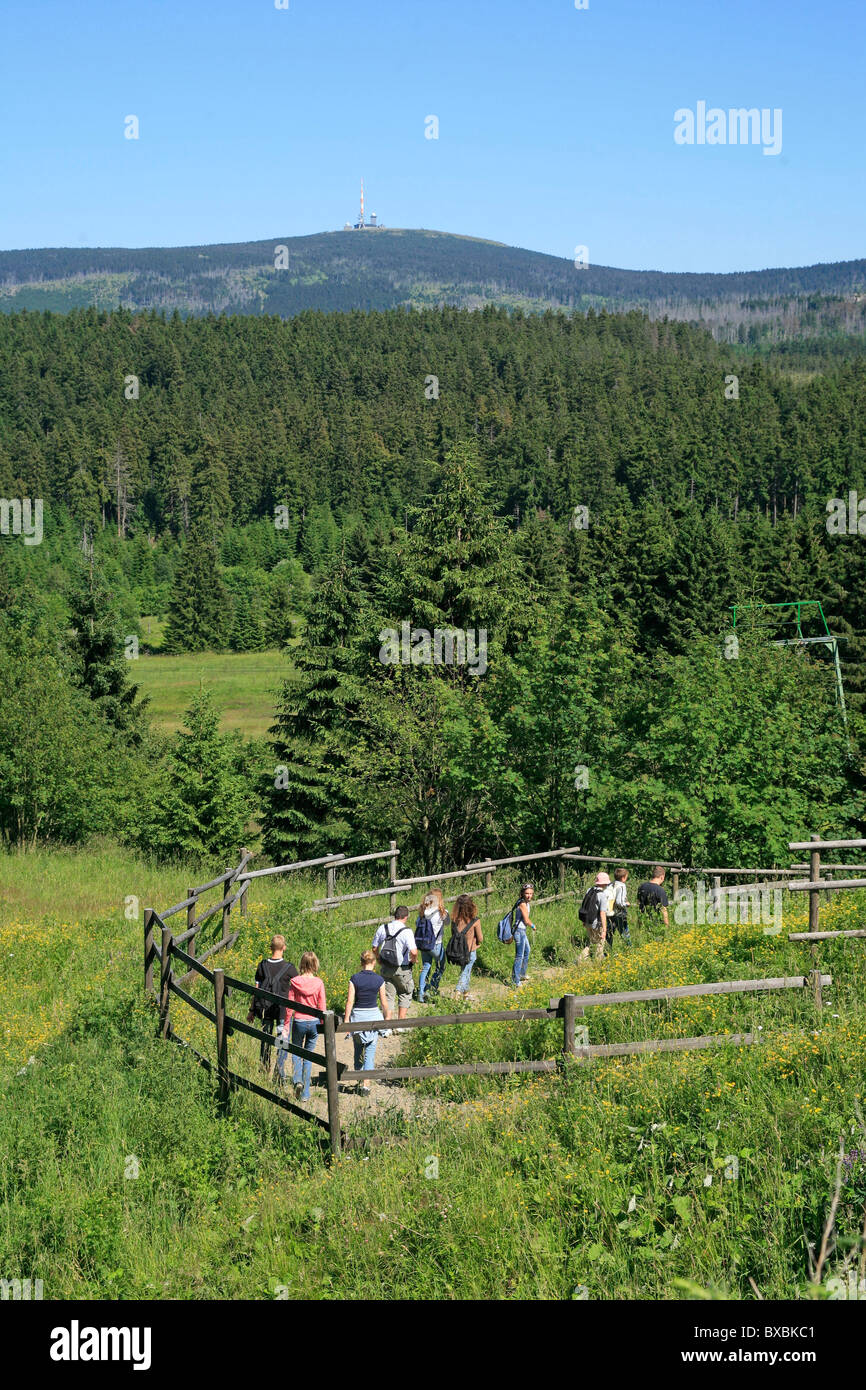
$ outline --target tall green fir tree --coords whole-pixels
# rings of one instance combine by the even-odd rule
[[[160,860],[232,855],[243,845],[248,825],[256,813],[256,801],[243,767],[243,757],[237,736],[219,732],[219,715],[207,690],[197,695],[185,713],[185,727],[172,737],[166,755],[141,806],[129,836],[142,853]]]
[[[107,586],[98,568],[92,563],[82,566],[69,595],[70,618],[72,630],[71,645],[76,681],[95,703],[98,713],[118,732],[134,743],[140,743],[144,736],[147,699],[139,699],[138,686],[129,679],[137,649],[135,634],[128,634],[132,641],[126,642]]]
[[[165,634],[164,649],[168,653],[223,650],[228,642],[231,618],[231,601],[220,576],[217,550],[206,527],[194,526],[178,557]]]
[[[278,698],[274,724],[270,730],[273,764],[264,787],[263,845],[276,862],[287,862],[343,850],[354,843],[352,807],[347,790],[347,753],[351,743],[360,697],[359,675],[364,663],[364,647],[370,640],[371,618],[353,571],[341,564],[322,578],[312,596],[302,641],[294,653],[297,675],[285,682]]]

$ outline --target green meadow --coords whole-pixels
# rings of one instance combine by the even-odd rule
[[[276,692],[283,681],[294,673],[291,660],[280,651],[225,653],[208,652],[174,655],[140,655],[130,675],[150,701],[149,713],[154,726],[171,734],[183,726],[183,715],[194,695],[202,688],[209,690],[220,712],[222,731],[238,731],[247,737],[263,737],[272,723]]]
[[[866,948],[861,940],[822,945],[820,965],[835,981],[819,1014],[807,989],[588,1009],[583,1020],[591,1042],[754,1031],[764,1040],[758,1045],[570,1063],[559,1075],[445,1079],[376,1088],[384,1097],[359,1110],[345,1101],[346,1128],[381,1141],[329,1163],[315,1128],[246,1093],[235,1094],[228,1119],[217,1116],[212,1080],[181,1047],[157,1039],[155,1008],[142,992],[142,910],[169,906],[220,866],[184,863],[158,869],[107,844],[83,851],[0,856],[0,986],[4,1003],[0,1060],[0,1259],[7,1277],[43,1278],[46,1298],[196,1299],[367,1298],[387,1267],[388,1285],[420,1299],[768,1299],[854,1296],[866,1184],[866,1137],[862,1125],[866,1024]],[[786,939],[806,922],[805,900],[785,895],[785,932],[770,935],[762,924],[634,926],[634,943],[600,963],[582,963],[575,900],[540,907],[524,1004],[537,1005],[566,990],[586,994],[712,980],[802,974],[812,967],[808,948]],[[353,908],[373,917],[376,907],[363,901],[324,915],[304,912],[325,889],[322,876],[254,881],[239,940],[219,961],[229,973],[248,978],[275,928],[286,932],[292,955],[313,947],[320,956],[330,1006],[343,1007],[347,979],[372,930],[348,926]],[[557,1056],[561,1024],[476,1025],[411,1033],[403,1040],[403,1061]],[[511,950],[496,941],[495,922],[517,879],[493,905],[475,974],[476,1008],[508,1008]],[[861,927],[866,911],[863,895],[841,894],[822,906],[822,926]],[[174,1029],[212,1057],[212,1025],[173,997]],[[255,1041],[232,1037],[231,1065],[258,1080]],[[839,1171],[839,1194],[826,1260],[812,1276]],[[378,886],[378,876],[345,873],[339,891]],[[448,1010],[456,971],[450,967],[442,991]]]

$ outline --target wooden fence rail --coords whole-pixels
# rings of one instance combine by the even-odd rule
[[[788,848],[792,851],[807,849],[811,850],[809,862],[809,878],[805,881],[792,881],[787,886],[791,892],[803,891],[809,893],[809,933],[812,940],[812,955],[816,957],[817,947],[815,943],[819,936],[820,891],[836,891],[866,888],[866,878],[842,879],[821,879],[821,852],[828,849],[836,851],[849,848],[866,848],[866,840],[823,840],[813,834],[808,842],[789,842]]]
[[[565,860],[592,863],[630,864],[636,866],[653,867],[657,866],[665,868],[675,869],[682,873],[692,872],[676,861],[664,861],[660,859],[650,860],[619,857],[611,854],[603,855],[590,855],[580,854],[569,851],[562,851],[562,856]]]
[[[831,940],[849,938],[866,938],[866,929],[856,929],[854,930],[826,931],[798,933],[788,933],[788,940],[793,942],[804,941]]]
[[[507,866],[527,862],[533,862],[553,858],[562,858],[579,850],[580,846],[573,847],[558,849],[530,854],[508,857],[496,860],[489,859],[476,863],[471,863],[465,866],[466,872],[481,870],[485,871],[499,867]]]
[[[836,872],[843,871],[862,873],[866,873],[866,864],[843,864],[834,862],[832,863],[825,863],[821,866],[823,872],[830,871]],[[795,875],[801,872],[807,872],[811,869],[809,863],[799,863],[791,866],[791,873]]]
[[[811,837],[809,841],[803,842],[788,842],[788,849],[793,851],[811,850],[809,851],[838,850],[851,848],[866,849],[866,839],[834,840],[821,840],[817,835]]]
[[[286,996],[276,994],[262,987],[226,975],[225,982],[227,988],[238,990],[266,1003],[275,1004],[283,1008],[287,1006]],[[292,1001],[291,1007],[293,1012],[301,1013],[307,1016],[311,1016],[323,1022],[326,1013],[311,1006]]]
[[[758,1041],[754,1034],[712,1035],[695,1038],[661,1039],[612,1044],[575,1044],[575,1019],[583,1014],[587,1007],[696,997],[700,996],[811,987],[816,1008],[822,1008],[822,987],[832,984],[832,976],[812,972],[809,976],[779,977],[706,983],[646,990],[579,996],[567,995],[551,1000],[548,1008],[427,1016],[399,1020],[399,1029],[424,1028],[485,1023],[561,1019],[565,1022],[562,1057],[599,1058],[653,1051],[669,1051],[729,1044],[748,1045]],[[368,1071],[343,1070],[343,1082],[374,1079],[393,1080],[524,1072],[553,1072],[561,1067],[561,1059],[494,1063],[466,1063],[377,1069]],[[393,1027],[393,1020],[342,1023],[336,1032],[382,1031]]]
[[[355,856],[337,854],[256,871],[247,870],[251,852],[242,850],[238,864],[212,880],[189,890],[186,898],[161,914],[149,907],[144,912],[144,975],[147,994],[157,997],[160,1033],[188,1051],[217,1078],[220,1109],[227,1112],[232,1091],[244,1089],[326,1130],[332,1156],[349,1143],[339,1124],[339,1083],[375,1079],[398,1081],[440,1076],[556,1073],[566,1061],[757,1042],[751,1033],[599,1044],[576,1041],[576,1021],[591,1007],[722,994],[811,987],[816,1008],[822,1008],[822,989],[833,981],[816,968],[809,975],[720,982],[551,999],[548,1007],[422,1016],[412,1018],[351,1023],[340,1020],[333,1012],[291,1002],[293,1012],[316,1018],[323,1025],[324,1053],[287,1042],[279,1044],[286,1052],[323,1070],[328,1106],[327,1120],[290,1102],[287,1098],[229,1069],[229,1039],[236,1034],[248,1035],[265,1047],[277,1046],[277,1036],[229,1013],[227,1002],[233,990],[266,1004],[288,1007],[285,997],[203,965],[206,959],[234,943],[240,933],[228,930],[231,910],[239,901],[244,915],[249,882],[258,877],[310,868],[326,869],[328,898],[314,901],[312,911],[327,910],[343,902],[390,895],[392,910],[399,892],[426,883],[484,875],[485,887],[473,890],[479,897],[492,895],[495,869],[538,860],[558,859],[562,889],[566,862],[659,865],[674,869],[675,891],[679,874],[697,872],[671,862],[578,854],[578,847],[485,861],[442,874],[400,879],[396,877],[397,847],[393,840],[388,851]],[[337,1061],[336,1035],[369,1031],[404,1030],[509,1022],[554,1021],[563,1021],[563,1050],[557,1058],[378,1069],[359,1072]],[[172,995],[215,1025],[215,1060],[205,1057],[175,1032],[171,1016]],[[390,860],[390,880],[386,888],[337,896],[334,890],[336,869],[380,859]],[[790,849],[811,848],[809,881],[785,885],[795,891],[809,891],[814,904],[820,891],[866,886],[866,880],[821,880],[820,849],[866,846],[866,842],[821,842],[814,839],[806,846],[791,844]],[[201,925],[222,909],[223,937],[197,957],[194,944]],[[810,932],[789,934],[789,940],[814,942],[841,937],[866,937],[866,930],[819,933],[810,906]],[[722,874],[768,873],[786,876],[794,870],[717,869],[713,873],[716,891],[735,892],[756,888],[754,883],[720,890]],[[191,994],[186,987],[197,976],[212,987],[213,1008]],[[225,884],[222,899],[198,914],[200,896]],[[186,909],[186,928],[175,937],[165,920]],[[576,889],[535,900],[539,904],[575,895]],[[175,980],[171,963],[185,967],[186,974]]]

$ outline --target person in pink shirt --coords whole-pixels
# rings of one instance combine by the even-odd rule
[[[315,1051],[318,1034],[318,1022],[315,1016],[304,1012],[304,1005],[321,1012],[326,1010],[325,987],[318,974],[320,962],[314,952],[305,952],[301,958],[298,973],[290,982],[288,992],[288,1005],[280,1035],[283,1041],[287,1041],[291,1030],[291,1043],[310,1051]],[[295,1094],[299,1099],[309,1100],[312,1063],[293,1055],[293,1077]],[[300,1011],[291,1007],[293,1003],[302,1007]]]

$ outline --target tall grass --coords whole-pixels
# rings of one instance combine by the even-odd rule
[[[414,1113],[380,1109],[353,1125],[385,1142],[327,1165],[318,1133],[254,1096],[236,1095],[228,1119],[217,1117],[212,1080],[183,1050],[155,1039],[153,1008],[141,997],[141,920],[124,917],[126,897],[160,907],[177,900],[213,866],[154,869],[106,845],[88,853],[0,858],[0,1080],[0,1265],[5,1277],[42,1278],[48,1298],[368,1298],[389,1289],[417,1298],[687,1298],[702,1293],[734,1298],[809,1297],[807,1242],[819,1243],[841,1143],[848,1156],[836,1224],[839,1241],[825,1274],[839,1269],[858,1238],[866,1195],[866,1140],[858,1127],[866,1052],[866,958],[863,941],[821,947],[821,966],[835,977],[828,1006],[817,1016],[807,990],[587,1010],[590,1040],[761,1029],[763,1045],[572,1064],[562,1075],[435,1081]],[[521,1004],[539,1003],[568,989],[585,994],[704,979],[803,973],[812,966],[807,949],[753,926],[635,930],[635,944],[602,964],[581,965],[574,902],[538,909],[536,947]],[[347,905],[337,914],[303,914],[325,885],[315,874],[301,881],[258,880],[238,946],[221,961],[228,972],[248,976],[274,927],[286,927],[292,954],[312,946],[321,959],[330,1001],[341,1006],[345,981],[373,929],[346,927],[351,913],[374,916],[377,899]],[[407,1056],[555,1056],[561,1047],[561,1025],[490,1025],[407,1034]],[[512,953],[494,940],[496,903],[478,968],[494,981],[506,981]],[[834,928],[863,924],[863,897],[841,894],[821,910]],[[199,1016],[172,999],[177,1030],[192,1036]],[[785,930],[803,925],[805,902],[790,899]],[[538,977],[545,947],[558,973]],[[255,1064],[239,1047],[232,1038],[238,1063]]]

